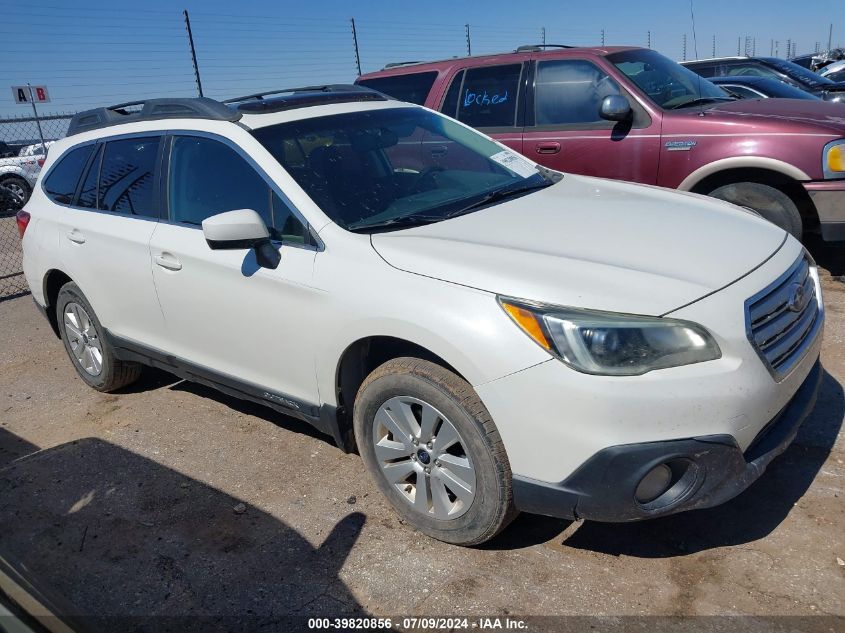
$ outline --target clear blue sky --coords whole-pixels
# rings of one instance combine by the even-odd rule
[[[161,0],[127,3],[81,0],[74,1],[0,2],[0,27],[4,99],[0,99],[0,116],[23,115],[28,109],[12,104],[10,85],[29,82],[48,85],[53,101],[44,112],[71,112],[82,108],[151,96],[196,95],[181,9],[190,10],[205,94],[217,98],[281,87],[331,81],[351,81],[357,76],[349,17],[356,19],[363,72],[374,70],[390,61],[439,58],[466,54],[464,24],[469,22],[473,53],[493,52],[540,40],[540,29],[545,26],[547,43],[600,44],[602,28],[608,44],[646,45],[650,29],[652,47],[675,59],[682,58],[682,37],[687,33],[687,59],[696,58],[689,4],[685,0],[574,2],[536,0],[532,2],[433,0],[405,2],[379,0],[354,2],[257,0],[240,2],[215,0],[172,2]],[[698,57],[710,57],[715,34],[718,55],[737,54],[737,38],[756,37],[756,54],[769,54],[772,40],[778,40],[780,55],[785,56],[787,39],[796,40],[798,53],[813,51],[817,42],[826,47],[829,22],[834,21],[833,45],[845,44],[845,1],[819,0],[808,4],[787,0],[695,0]]]

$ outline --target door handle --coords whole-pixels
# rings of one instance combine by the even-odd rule
[[[552,154],[557,153],[561,150],[561,146],[559,142],[546,142],[542,143],[538,143],[536,146],[536,152],[540,154]]]
[[[71,229],[66,235],[68,240],[72,242],[77,244],[81,244],[85,243],[85,238],[83,234],[77,229]]]
[[[172,255],[168,253],[162,253],[159,255],[154,256],[154,260],[157,265],[163,268],[174,271],[181,270],[182,266],[181,262]]]

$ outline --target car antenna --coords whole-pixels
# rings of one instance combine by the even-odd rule
[[[694,47],[694,54],[696,59],[698,59],[696,30],[693,4],[693,0],[690,0],[690,8],[692,27]],[[696,73],[698,76],[697,80],[699,93],[699,100],[700,100],[702,95],[702,78],[700,74]],[[705,115],[704,104],[700,101],[699,102],[699,107],[700,109],[699,116],[703,117]]]

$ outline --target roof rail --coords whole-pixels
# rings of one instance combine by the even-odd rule
[[[420,64],[426,62],[419,60],[410,60],[408,61],[392,62],[385,64],[382,70],[410,65]]]
[[[391,98],[387,95],[364,86],[349,84],[332,84],[326,85],[284,89],[248,95],[227,100],[223,103],[230,104],[240,112],[254,114],[284,111],[297,108],[335,103],[343,103],[363,101],[383,101]],[[275,97],[269,99],[265,97]]]
[[[548,48],[559,48],[566,49],[577,48],[571,45],[555,44],[533,44],[531,45],[523,45],[518,47],[514,52],[520,53],[523,52],[536,52],[541,51]]]
[[[69,136],[87,131],[125,123],[176,118],[203,119],[235,122],[241,118],[242,114],[215,100],[203,97],[195,98],[158,98],[118,104],[113,106],[96,108],[78,113],[72,117],[67,134]],[[136,106],[141,106],[139,111],[126,110]]]
[[[251,94],[240,97],[227,99],[222,102],[225,104],[233,104],[253,100],[262,100],[268,96],[284,94],[302,93],[306,92],[311,93],[366,92],[376,92],[363,86],[352,84],[326,84],[282,89]]]

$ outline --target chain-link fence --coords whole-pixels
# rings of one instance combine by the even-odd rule
[[[27,202],[43,165],[49,146],[56,140],[65,136],[71,115],[52,115],[40,119],[40,125],[32,116],[0,120],[0,300],[29,292],[22,270],[22,255],[15,215]]]

